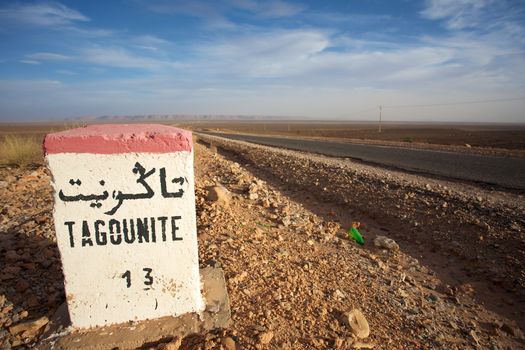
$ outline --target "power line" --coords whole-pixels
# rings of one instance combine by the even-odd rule
[[[370,108],[363,110],[359,111],[350,113],[351,114],[346,114],[346,116],[351,116],[355,115],[360,114],[371,111],[376,110],[376,107],[372,107],[374,108]]]
[[[463,101],[447,103],[422,104],[406,105],[382,105],[383,108],[401,108],[420,107],[424,107],[447,106],[458,105],[479,104],[495,102],[501,102],[510,101],[525,100],[525,97],[516,97],[514,98],[503,98],[499,99],[479,100]]]

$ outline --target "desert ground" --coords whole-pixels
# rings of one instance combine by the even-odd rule
[[[468,144],[474,147],[513,149],[525,149],[525,124],[492,124],[460,123],[402,123],[382,122],[382,132],[378,133],[378,123],[336,122],[303,122],[291,121],[289,122],[271,122],[267,123],[257,122],[225,122],[221,123],[215,122],[183,124],[194,128],[204,128],[260,134],[299,136],[348,140],[384,141],[388,142],[419,143],[443,145],[455,145],[462,146]]]
[[[525,200],[523,192],[496,188],[484,188],[471,183],[432,178],[357,162],[200,135],[195,146],[196,196],[200,265],[220,266],[225,272],[232,311],[231,327],[182,339],[181,349],[518,349],[525,348],[523,330],[525,326]],[[49,174],[41,158],[36,155],[34,161],[22,166],[5,164],[0,167],[0,202],[2,214],[0,224],[0,343],[2,349],[38,347],[51,317],[64,300],[63,280],[52,220],[52,193]],[[515,152],[525,149],[525,128],[501,126],[418,126],[386,125],[380,135],[372,126],[292,125],[282,123],[250,125],[238,123],[180,125],[187,128],[337,138],[370,142],[397,142],[409,146],[415,143]],[[47,132],[65,127],[58,125],[8,126],[0,128],[0,134],[29,136],[37,140]],[[369,332],[359,332],[348,323],[348,315],[357,309],[366,317]],[[366,242],[361,246],[348,239],[346,232],[357,220]],[[213,186],[220,186],[224,193],[218,201],[207,196]],[[163,339],[155,348],[179,349],[178,343]]]
[[[467,144],[475,147],[495,148],[525,150],[525,124],[508,124],[458,123],[404,123],[382,122],[382,133],[378,133],[378,124],[370,122],[319,122],[313,121],[309,122],[299,121],[280,122],[272,121],[265,122],[259,121],[248,122],[236,121],[192,121],[167,123],[185,128],[197,130],[202,129],[243,132],[259,134],[301,136],[365,141],[402,142],[408,146],[412,143],[416,143],[463,146]],[[0,124],[0,137],[14,134],[42,138],[46,133],[81,126],[81,122],[69,122],[43,123],[8,123]]]

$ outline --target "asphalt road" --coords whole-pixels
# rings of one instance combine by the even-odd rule
[[[355,144],[333,141],[309,140],[292,138],[232,134],[208,132],[202,132],[206,134],[271,146],[315,153],[338,157],[345,157],[407,170],[442,176],[450,178],[472,181],[515,189],[525,190],[525,159],[486,156],[429,150],[413,149],[387,146],[367,145]]]

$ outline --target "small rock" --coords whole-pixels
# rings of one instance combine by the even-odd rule
[[[265,327],[261,325],[254,325],[253,327],[255,331],[259,332],[263,332],[266,331],[266,327]]]
[[[168,343],[164,343],[160,345],[157,349],[168,350],[179,350],[180,347],[183,339],[180,337],[175,337],[172,341]]]
[[[415,307],[408,309],[407,312],[409,315],[415,316],[413,315],[418,315],[420,312],[419,308]]]
[[[8,260],[15,261],[19,259],[20,257],[17,252],[13,250],[10,250],[5,253],[5,258]]]
[[[11,343],[11,347],[7,348],[10,349],[18,347],[22,345],[23,343],[22,339],[14,339]],[[8,339],[7,341],[9,341]],[[2,350],[4,350],[3,348]]]
[[[347,321],[348,325],[351,329],[352,333],[356,335],[359,338],[365,338],[369,336],[370,332],[369,325],[366,319],[359,309],[354,309],[349,312]]]
[[[502,330],[511,335],[520,339],[524,339],[524,336],[521,330],[517,327],[512,326],[505,322],[501,328]]]
[[[49,322],[49,319],[45,316],[36,320],[18,324],[9,328],[9,332],[13,335],[17,334],[22,333],[24,338],[34,337],[39,330]]]
[[[269,344],[273,338],[274,335],[272,331],[268,331],[268,332],[261,333],[259,336],[259,342],[262,344]]]
[[[0,313],[1,314],[7,314],[13,310],[14,306],[12,303],[8,302],[7,302],[5,306],[2,309]]]
[[[248,275],[247,271],[244,271],[229,279],[229,282],[235,285],[236,284],[237,284],[246,278]]]
[[[458,291],[467,295],[474,295],[475,291],[474,287],[469,283],[465,283],[458,286]]]
[[[30,284],[26,281],[22,279],[20,279],[17,283],[15,287],[16,290],[21,293],[25,292],[30,286]]]
[[[37,296],[33,294],[26,299],[26,303],[28,307],[36,307],[40,305],[40,301],[39,301]]]
[[[366,343],[358,341],[352,344],[352,347],[355,349],[372,349],[376,346],[375,345],[374,343]]]
[[[44,215],[40,216],[36,218],[35,217],[35,222],[38,224],[43,224],[48,221],[48,217]]]
[[[436,302],[440,299],[439,298],[437,295],[431,294],[427,296],[427,300],[432,302]]]
[[[249,195],[249,199],[251,200],[255,200],[259,198],[259,195],[256,193],[250,193]]]
[[[399,250],[399,246],[398,245],[394,240],[389,238],[385,236],[377,236],[374,241],[374,245],[377,247],[395,251]]]
[[[218,202],[226,204],[229,204],[231,199],[231,195],[229,191],[223,186],[221,185],[217,185],[219,186],[212,186],[208,188],[208,191],[207,200],[213,202]]]
[[[224,349],[229,350],[236,350],[236,344],[234,340],[230,337],[226,337],[221,340],[221,344]]]
[[[470,330],[469,334],[476,344],[478,347],[480,344],[480,342],[478,337],[474,330]]]
[[[289,216],[287,216],[282,219],[282,224],[287,227],[287,226],[291,225],[291,220]]]
[[[465,146],[467,148],[471,148],[472,146],[470,144],[466,143]]]
[[[250,193],[257,193],[259,190],[259,188],[257,184],[255,183],[251,183],[253,184],[250,184],[248,191]]]
[[[220,310],[220,304],[218,301],[214,300],[213,301],[209,301],[206,306],[206,308],[205,310],[211,313],[218,313]]]
[[[45,248],[47,249],[44,249],[42,253],[44,258],[46,259],[50,259],[50,258],[54,257],[55,254],[53,250],[49,249]]]
[[[346,297],[345,294],[338,289],[336,289],[333,293],[333,298],[336,299],[344,299]]]

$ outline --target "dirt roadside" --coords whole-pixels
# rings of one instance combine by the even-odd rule
[[[357,163],[215,139],[220,154],[196,144],[196,188],[200,266],[219,265],[225,270],[233,315],[231,328],[183,340],[181,348],[216,349],[337,349],[373,347],[377,349],[466,349],[470,348],[515,349],[524,348],[523,334],[516,322],[523,319],[523,228],[523,199],[521,195],[445,185],[441,182],[369,167]],[[2,349],[38,345],[38,336],[45,326],[33,334],[12,332],[12,326],[51,316],[64,299],[60,264],[51,217],[52,200],[48,174],[43,167],[33,169],[0,168],[1,181],[0,261],[0,344]],[[343,319],[354,308],[360,309],[370,324],[370,336],[359,340]],[[345,238],[345,230],[353,220],[362,221],[366,243],[363,248]],[[371,243],[376,235],[387,235],[399,242],[400,250],[379,249]],[[226,202],[207,200],[208,188],[219,184],[229,191]],[[494,298],[493,305],[482,300],[486,287]],[[437,260],[428,259],[428,253]]]
[[[431,326],[440,325],[435,330],[446,334],[458,319],[469,325],[462,333],[467,334],[471,331],[493,334],[495,322],[490,318],[504,316],[511,322],[521,322],[524,318],[524,273],[522,268],[524,259],[524,214],[525,202],[522,194],[494,191],[466,184],[432,179],[364,165],[354,162],[249,144],[242,142],[206,137],[208,141],[212,140],[221,154],[242,165],[317,216],[323,222],[337,225],[346,230],[354,219],[366,224],[364,230],[368,243],[358,254],[385,254],[370,244],[376,235],[388,235],[400,244],[403,257],[416,262],[417,268],[397,263],[393,257],[380,255],[379,269],[385,268],[388,283],[412,270],[420,274],[412,286],[421,293],[418,297],[411,295],[416,300],[433,300],[436,295],[452,313],[441,322],[427,321]],[[427,338],[422,344],[424,348],[453,348],[452,343],[428,342]],[[289,215],[292,229],[299,233],[304,231],[300,217],[295,221],[293,212]],[[401,297],[394,287],[384,300],[375,302],[384,305]],[[476,315],[454,317],[452,310],[475,310]],[[467,336],[467,342],[460,346],[475,345],[472,337]],[[408,317],[406,306],[395,311]],[[327,274],[331,274],[341,266],[338,261]],[[406,343],[384,348],[412,347]],[[379,289],[371,293],[379,293],[384,287],[373,285]],[[368,276],[377,280],[375,271]],[[259,197],[258,202],[264,206],[266,202]],[[490,347],[488,342],[481,347]],[[342,258],[338,254],[335,262]],[[518,336],[521,332],[516,328]]]

